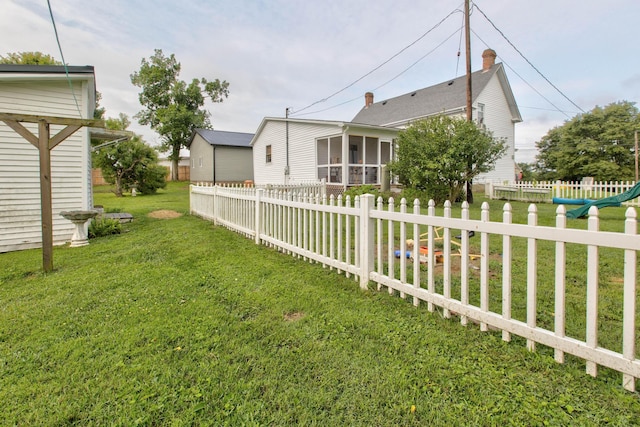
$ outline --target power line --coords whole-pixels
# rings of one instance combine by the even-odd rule
[[[385,86],[395,80],[402,75],[412,68],[424,59],[435,51],[455,35],[461,30],[461,28],[455,31],[435,47],[431,50],[391,79],[374,88],[373,91],[375,91]],[[323,112],[349,103],[357,100],[361,98],[359,94],[359,96],[343,102],[321,110],[317,110],[310,112],[299,114],[301,116],[313,114]]]
[[[585,113],[585,111],[575,103],[558,88],[539,70],[538,70],[506,36],[487,16],[478,6],[474,3],[473,7],[479,11],[485,18],[494,28],[513,48],[525,61],[559,93],[574,106],[583,113]]]
[[[291,115],[296,115],[305,110],[315,105],[326,101],[338,94],[351,87],[363,79],[379,69],[385,65],[421,40],[447,20],[451,16],[457,12],[459,12],[459,9],[455,9],[434,26],[423,34],[420,37],[403,48],[395,54],[373,69],[354,81],[343,88],[324,98],[314,102],[299,110]]]
[[[505,66],[506,66],[517,76],[535,92],[552,106],[556,109],[552,111],[556,111],[562,113],[569,118],[569,115],[554,104],[548,99],[519,74],[501,57],[499,56],[500,59]],[[475,31],[471,30],[472,33],[488,48],[489,46]]]
[[[56,40],[65,70],[67,80],[77,109],[81,119],[82,115],[77,98],[76,97],[70,77],[68,67],[64,57],[59,38],[50,2],[50,0],[47,0],[48,7],[50,15],[54,30]]]

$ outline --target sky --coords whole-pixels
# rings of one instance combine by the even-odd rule
[[[364,105],[364,92],[373,91],[376,102],[465,75],[462,0],[417,1],[413,0],[325,0],[303,1],[279,0],[183,0],[179,2],[160,0],[49,0],[60,43],[58,47],[47,0],[2,0],[0,19],[0,54],[39,50],[71,65],[93,65],[107,118],[126,114],[133,120],[130,128],[152,145],[159,145],[160,137],[148,127],[138,125],[133,117],[142,108],[138,100],[139,89],[131,84],[130,75],[139,70],[142,59],[151,57],[158,48],[167,56],[174,54],[181,67],[180,79],[190,82],[194,77],[229,81],[230,96],[222,103],[206,104],[214,129],[254,133],[264,117],[284,117],[287,107],[298,118],[350,121]],[[536,154],[535,145],[550,129],[581,113],[621,100],[640,101],[640,63],[636,33],[640,8],[638,0],[538,0],[534,1],[472,0],[471,27],[471,59],[473,72],[482,67],[482,53],[488,46],[497,52],[497,62],[503,63],[524,122],[515,125],[516,162],[533,162]]]

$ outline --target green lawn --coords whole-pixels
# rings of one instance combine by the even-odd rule
[[[538,353],[528,353],[521,338],[505,344],[497,333],[481,333],[476,326],[463,327],[455,320],[448,320],[385,292],[361,291],[353,280],[321,267],[255,244],[251,241],[188,214],[188,185],[176,182],[154,196],[116,198],[102,188],[95,192],[95,202],[106,209],[133,213],[135,218],[122,235],[91,240],[91,245],[81,248],[55,247],[53,273],[42,273],[40,250],[0,254],[0,425],[319,425],[414,426],[435,425],[640,425],[640,396],[622,390],[620,374],[603,369],[596,380],[584,374],[584,362],[570,357],[564,366],[554,363],[551,349],[541,348]],[[171,209],[186,214],[176,219],[152,219],[146,214],[157,209]]]

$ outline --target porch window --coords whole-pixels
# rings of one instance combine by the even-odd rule
[[[316,147],[318,180],[324,179],[329,183],[342,183],[342,136],[335,136],[333,137],[321,138],[316,141]]]
[[[379,171],[381,154],[380,151],[381,146],[377,137],[369,137],[354,135],[349,135],[349,179],[348,184],[353,185],[372,184],[374,185],[379,183]],[[389,144],[387,141],[387,153],[389,150]]]
[[[266,159],[265,157],[266,163],[271,163],[272,159],[272,147],[271,145],[267,145],[266,148]]]

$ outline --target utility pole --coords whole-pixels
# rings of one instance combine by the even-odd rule
[[[464,8],[465,22],[465,35],[466,57],[466,113],[467,121],[472,122],[472,91],[471,68],[471,54],[470,31],[470,5],[469,7],[470,0],[465,0]],[[472,183],[469,179],[466,184],[466,199],[469,204],[473,203]],[[474,166],[470,164],[466,166],[470,169]]]

